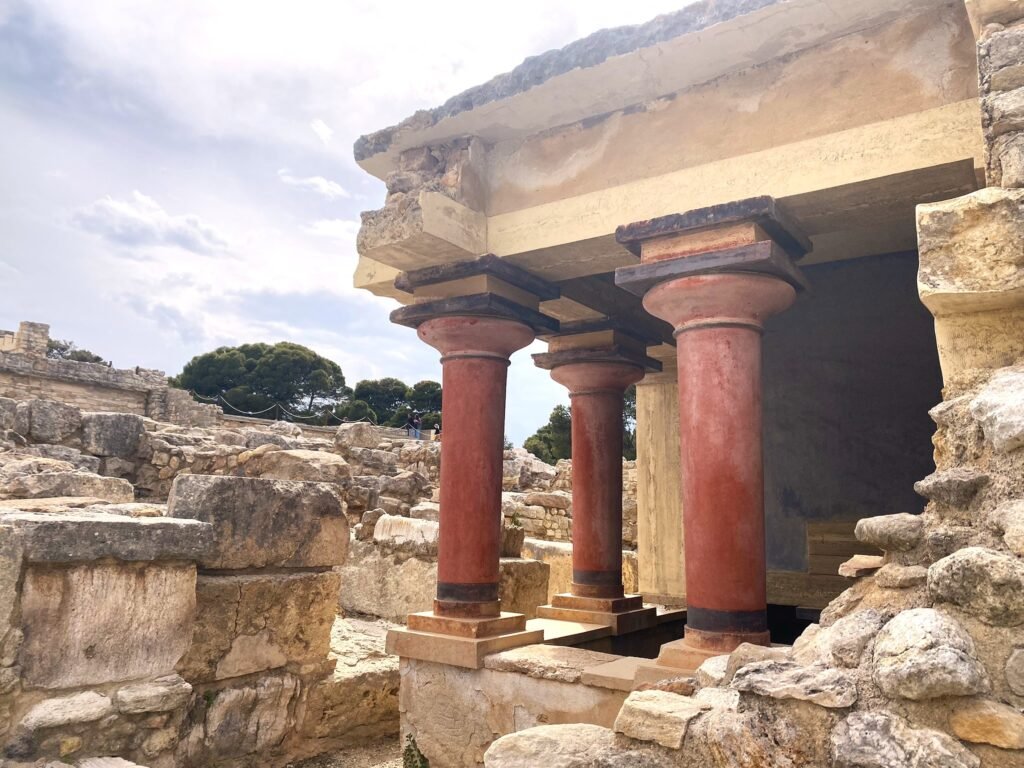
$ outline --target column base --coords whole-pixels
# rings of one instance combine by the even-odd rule
[[[655,607],[644,608],[641,596],[635,595],[613,598],[582,597],[570,594],[558,594],[553,597],[550,605],[540,606],[537,610],[538,617],[588,624],[596,624],[609,627],[615,636],[638,631],[657,625],[657,612]]]
[[[389,630],[386,640],[386,652],[402,657],[473,669],[482,668],[484,656],[520,646],[543,643],[544,630],[526,630],[526,618],[523,614],[503,613],[498,617],[481,619],[464,619],[441,616],[428,612],[409,615],[407,628]]]
[[[658,665],[695,670],[707,659],[728,654],[744,643],[765,646],[771,646],[769,632],[745,633],[737,633],[733,634],[705,632],[687,627],[683,639],[670,642],[662,645],[657,661]]]

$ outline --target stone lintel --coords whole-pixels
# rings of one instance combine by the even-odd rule
[[[663,334],[657,329],[641,327],[625,318],[604,316],[599,318],[561,322],[559,332],[548,338],[549,344],[568,346],[589,346],[575,341],[585,339],[586,335],[605,332],[623,344],[640,349],[649,346],[663,343]]]
[[[791,284],[798,290],[805,290],[809,287],[806,280],[783,249],[775,241],[767,240],[737,247],[678,258],[661,260],[628,267],[621,267],[616,270],[616,285],[640,297],[660,283],[678,278],[717,273],[756,273],[777,277]]]
[[[484,656],[514,648],[543,642],[544,631],[540,629],[519,631],[485,638],[471,638],[417,631],[401,628],[389,630],[386,640],[386,652],[401,657],[472,669],[479,669],[483,666]]]
[[[755,225],[778,244],[793,258],[797,260],[812,250],[811,241],[772,196],[758,196],[619,226],[616,230],[616,240],[637,256],[641,256],[646,241],[719,229],[744,224]]]
[[[659,372],[663,367],[658,360],[646,356],[643,350],[637,350],[620,345],[608,345],[610,346],[579,348],[571,348],[553,352],[533,354],[532,357],[536,366],[547,371],[566,365],[585,363],[617,363],[637,366],[649,371]]]
[[[64,513],[13,512],[0,514],[0,537],[10,536],[18,542],[27,561],[38,563],[64,563],[93,561],[108,558],[124,561],[195,561],[201,559],[211,551],[214,541],[213,526],[206,522],[162,517],[133,517],[82,510],[74,510]]]
[[[410,305],[394,310],[390,316],[391,322],[408,327],[416,328],[426,321],[440,317],[467,316],[477,316],[511,320],[526,325],[538,333],[547,333],[558,332],[559,322],[537,311],[516,303],[505,297],[492,293],[484,293],[466,296],[447,298]]]
[[[558,287],[503,259],[491,254],[486,254],[475,259],[421,268],[404,272],[394,279],[396,288],[412,294],[419,293],[416,289],[426,286],[452,282],[466,278],[484,275],[494,277],[535,296],[542,301],[558,299],[560,295]]]

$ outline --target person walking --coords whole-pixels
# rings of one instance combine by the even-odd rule
[[[410,422],[412,426],[412,436],[416,439],[421,439],[421,426],[422,422],[418,413],[414,411]]]

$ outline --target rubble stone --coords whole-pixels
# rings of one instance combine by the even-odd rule
[[[922,608],[903,611],[885,625],[876,638],[873,662],[875,682],[888,697],[924,700],[947,696],[966,696],[984,692],[989,689],[989,682],[984,668],[975,655],[975,646],[970,636],[957,622],[933,609]]]
[[[968,506],[980,489],[989,482],[989,476],[969,467],[957,467],[952,469],[939,471],[914,484],[914,488],[917,493],[926,498],[956,508],[964,508]]]
[[[979,768],[981,760],[948,735],[935,730],[910,728],[903,719],[886,712],[854,712],[838,724],[831,735],[831,749],[834,768],[956,768]]]
[[[591,724],[573,724],[534,727],[504,736],[496,740],[485,752],[484,761],[485,768],[536,768],[541,765],[547,768],[627,768],[631,766],[647,768],[668,768],[676,763],[665,754],[660,754],[660,748],[635,741],[619,742],[612,730]]]
[[[1004,674],[1007,684],[1011,691],[1019,696],[1024,696],[1024,648],[1015,648],[1011,653],[1006,663]]]
[[[894,563],[890,563],[883,566],[876,574],[876,583],[881,587],[889,589],[905,589],[925,584],[927,579],[927,569],[923,566],[902,566]]]
[[[347,462],[339,455],[318,450],[293,449],[269,451],[246,464],[246,476],[283,480],[333,483],[343,486],[349,486],[351,470]]]
[[[689,722],[709,707],[687,697],[663,691],[648,690],[630,692],[614,723],[614,731],[636,740],[655,742],[669,748],[678,750],[682,747]]]
[[[183,475],[175,479],[168,503],[168,516],[176,518],[196,519],[213,524],[214,548],[200,560],[201,567],[219,569],[282,567],[325,567],[343,564],[346,556],[349,536],[344,503],[336,486],[332,484],[251,478]]]
[[[1019,556],[1024,556],[1024,500],[1015,500],[1004,503],[991,512],[989,516],[989,521],[1003,536],[1003,541],[1009,550]]]
[[[954,604],[989,624],[999,626],[1016,626],[1024,622],[1024,561],[1008,554],[979,547],[966,547],[933,564],[928,571],[928,591],[935,600]]]
[[[780,661],[763,661],[744,666],[737,672],[730,685],[736,690],[779,699],[794,699],[811,702],[823,707],[842,708],[852,706],[857,700],[857,688],[852,678],[845,673],[838,670],[819,666],[805,667],[794,662]]]
[[[859,541],[873,545],[885,551],[906,551],[914,548],[921,540],[923,533],[923,522],[919,516],[904,513],[862,519],[857,522],[855,530],[856,537]]]
[[[878,610],[866,609],[841,618],[825,629],[811,624],[794,644],[792,650],[793,658],[799,663],[806,666],[819,663],[850,668],[857,667],[867,646],[886,622],[886,618]]]
[[[986,439],[998,453],[1007,453],[1024,446],[1024,367],[1016,367],[997,371],[970,403],[970,414],[981,424]]]
[[[967,742],[987,744],[1003,749],[1012,750],[1024,750],[1024,716],[1015,709],[1004,704],[988,700],[976,700],[957,707],[950,716],[950,725],[957,738]]]

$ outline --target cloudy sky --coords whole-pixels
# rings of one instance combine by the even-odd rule
[[[351,288],[359,212],[383,205],[384,187],[353,164],[351,147],[357,136],[386,126],[513,67],[523,59],[608,26],[637,23],[685,4],[685,0],[523,0],[509,5],[474,1],[271,0],[0,0],[0,328],[13,329],[21,319],[48,322],[55,337],[73,340],[124,367],[139,365],[177,373],[190,357],[226,343],[290,340],[306,345],[340,363],[349,382],[392,375],[409,382],[441,377],[436,355],[408,330],[388,324],[392,303]],[[518,443],[544,423],[553,404],[567,401],[562,391],[521,352],[513,359],[507,433]]]

